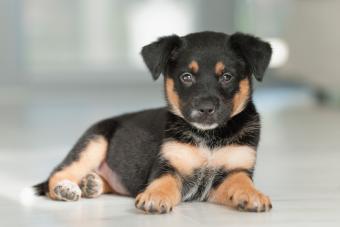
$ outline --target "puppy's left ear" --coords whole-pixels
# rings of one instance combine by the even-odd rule
[[[269,64],[271,58],[272,50],[270,44],[264,41],[263,41],[256,37],[249,35],[241,33],[236,33],[231,36],[229,41],[232,49],[233,49],[244,58],[251,72],[255,77],[258,81],[262,81],[265,71]]]
[[[143,47],[141,53],[142,56],[145,63],[152,75],[154,79],[154,80],[158,79],[161,73],[163,73],[166,67],[168,62],[174,57],[176,51],[181,45],[181,38],[176,35],[170,35],[172,36],[167,36],[159,38],[158,40],[150,44]]]

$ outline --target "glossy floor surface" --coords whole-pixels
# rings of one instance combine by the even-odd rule
[[[179,205],[170,215],[146,215],[134,209],[134,199],[110,195],[106,195],[96,199],[83,199],[78,202],[55,202],[42,197],[31,199],[25,193],[24,188],[44,179],[55,164],[60,161],[77,138],[88,125],[98,119],[122,112],[161,105],[162,96],[154,96],[161,91],[154,89],[145,89],[138,91],[137,87],[133,91],[143,95],[134,96],[130,91],[122,89],[102,95],[88,90],[76,93],[66,90],[37,91],[33,89],[1,100],[0,142],[0,226],[149,226],[262,226],[340,226],[340,110],[315,105],[302,95],[288,95],[257,93],[257,103],[262,114],[263,130],[261,143],[259,148],[255,182],[259,189],[271,197],[274,209],[268,213],[251,213],[239,212],[226,207],[205,203],[192,202]],[[304,104],[273,108],[273,103],[295,103],[299,99]]]

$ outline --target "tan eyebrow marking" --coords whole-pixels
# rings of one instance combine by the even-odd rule
[[[218,76],[222,75],[223,70],[224,72],[225,66],[221,61],[220,61],[216,63],[215,67],[215,71],[216,75],[220,75]]]
[[[189,69],[193,71],[191,72],[197,73],[199,69],[199,66],[197,61],[193,60],[192,60],[190,64],[188,66]]]

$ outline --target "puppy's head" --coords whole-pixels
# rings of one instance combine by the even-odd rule
[[[251,97],[252,92],[251,79],[252,74],[260,82],[269,63],[271,55],[271,48],[269,44],[253,36],[240,33],[236,33],[230,36],[222,33],[208,32],[200,32],[181,37],[174,35],[160,38],[159,40],[143,47],[142,52],[143,59],[155,80],[162,74],[164,75],[166,98],[168,102],[169,108],[173,113],[181,117],[197,128],[205,130],[212,129],[225,124],[230,118],[238,114],[244,109]]]

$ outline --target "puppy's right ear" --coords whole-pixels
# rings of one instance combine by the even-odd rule
[[[169,60],[174,56],[175,52],[181,45],[181,38],[176,35],[172,35],[170,36],[162,37],[157,40],[157,41],[143,47],[141,53],[142,56],[145,63],[152,75],[154,79],[154,80],[158,79],[161,73],[163,73]]]

